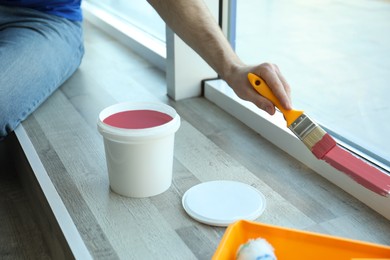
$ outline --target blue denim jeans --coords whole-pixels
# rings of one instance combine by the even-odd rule
[[[72,75],[79,66],[84,52],[82,26],[81,22],[75,22],[59,17],[47,14],[31,9],[0,6],[0,139],[10,133],[40,105],[65,81]]]

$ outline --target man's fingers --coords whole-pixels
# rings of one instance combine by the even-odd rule
[[[248,101],[249,101],[255,104],[256,106],[265,111],[271,115],[273,115],[275,112],[275,107],[273,103],[264,97],[259,94],[258,92],[253,89],[253,93],[252,95],[248,95]]]
[[[287,81],[280,71],[278,67],[275,65],[276,66],[276,70],[277,74],[283,85],[286,93],[290,101],[291,99],[291,88]]]
[[[262,76],[270,88],[273,93],[280,102],[283,107],[287,109],[291,109],[290,94],[290,88],[288,84],[284,78],[281,74],[277,66],[273,64],[270,64],[266,63],[263,68]]]

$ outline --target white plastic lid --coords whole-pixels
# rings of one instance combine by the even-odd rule
[[[212,181],[199,184],[186,191],[182,199],[182,204],[186,212],[194,219],[202,223],[214,226],[226,226],[240,219],[249,220],[254,220],[260,216],[265,209],[266,203],[264,195],[252,186],[240,182],[220,180],[222,181]]]

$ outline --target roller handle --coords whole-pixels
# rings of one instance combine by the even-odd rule
[[[269,100],[282,112],[285,119],[287,123],[287,127],[288,127],[300,116],[305,112],[298,110],[291,109],[293,110],[288,110],[284,108],[268,86],[263,79],[256,75],[252,73],[249,73],[248,76],[249,81],[255,90],[262,96],[268,99]]]

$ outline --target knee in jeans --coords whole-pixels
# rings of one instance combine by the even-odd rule
[[[0,109],[1,113],[0,120],[0,138],[7,136],[10,133],[14,130],[19,123],[20,121],[17,117],[13,116],[13,113],[11,113],[10,108],[9,102],[1,98],[0,101]]]

